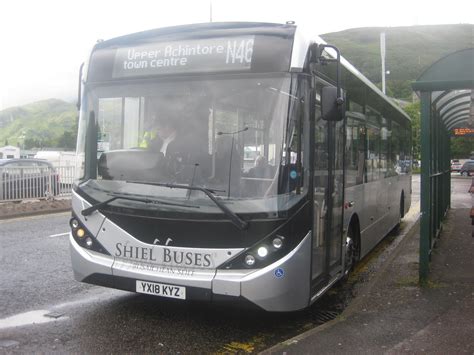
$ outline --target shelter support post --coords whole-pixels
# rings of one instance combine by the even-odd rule
[[[431,92],[421,92],[421,133],[421,158],[421,214],[420,237],[419,273],[419,280],[421,284],[426,283],[429,272],[429,257],[431,241],[431,222],[432,218],[431,213],[431,179],[430,179],[432,163],[431,162],[431,114]]]

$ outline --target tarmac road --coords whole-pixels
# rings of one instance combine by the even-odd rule
[[[48,353],[53,351],[66,352],[195,352],[238,351],[249,352],[260,350],[333,318],[342,310],[350,295],[350,289],[343,289],[334,296],[334,291],[308,310],[291,314],[270,314],[253,310],[240,310],[222,306],[163,299],[78,283],[73,278],[70,262],[67,232],[69,213],[56,214],[0,221],[1,261],[0,284],[0,351],[27,353],[34,352]]]
[[[262,350],[336,317],[357,292],[358,285],[364,283],[376,269],[376,265],[390,253],[392,242],[397,240],[397,235],[389,236],[364,264],[363,271],[359,271],[348,283],[334,288],[308,310],[287,314],[272,314],[251,310],[242,310],[202,303],[186,303],[176,300],[168,300],[78,283],[74,279],[71,271],[67,233],[69,213],[56,214],[0,221],[0,353],[61,352],[163,352],[185,353],[198,352],[254,352]],[[414,186],[414,200],[416,200],[416,187]]]

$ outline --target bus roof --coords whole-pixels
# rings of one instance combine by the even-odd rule
[[[180,75],[204,73],[240,73],[289,72],[294,34],[296,27],[292,25],[286,25],[259,23],[207,23],[203,24],[170,27],[146,31],[115,38],[97,43],[92,51],[89,62],[87,74],[87,82],[105,82],[128,78],[145,78],[153,76],[170,75]]]
[[[253,50],[259,54],[253,56],[258,58],[252,62],[252,69],[247,65],[238,65],[231,68],[222,65],[216,71],[241,71],[261,72],[268,71],[301,71],[304,67],[309,47],[312,43],[327,44],[322,38],[301,26],[290,24],[264,23],[254,22],[218,22],[216,23],[203,23],[159,28],[126,35],[99,42],[94,46],[90,61],[96,64],[90,68],[87,77],[93,81],[106,81],[120,78],[150,75],[156,75],[156,69],[154,72],[149,69],[132,70],[128,73],[117,65],[118,59],[124,60],[126,56],[125,51],[136,48],[142,51],[149,51],[154,41],[167,44],[176,42],[185,45],[204,41],[208,41],[212,46],[217,46],[221,43],[212,39],[233,37],[238,39],[257,38]],[[403,115],[410,120],[404,111],[341,55],[341,63],[343,68],[366,86],[371,91]],[[200,61],[198,65],[209,65],[202,72],[212,72],[212,66],[219,67],[216,57],[211,57],[211,60]],[[179,72],[171,70],[163,71],[164,74],[175,74]],[[330,56],[335,57],[335,53],[330,48],[327,52]],[[94,55],[97,51],[102,53],[99,55]],[[258,38],[266,39],[259,42]],[[192,72],[192,68],[185,73]]]
[[[166,40],[171,40],[177,38],[187,37],[194,38],[204,38],[211,35],[213,36],[234,34],[245,35],[243,34],[265,35],[276,36],[288,38],[293,38],[296,26],[291,24],[263,23],[253,22],[215,22],[211,23],[206,23],[183,25],[159,28],[130,34],[98,42],[93,49],[99,49],[114,46],[133,44],[155,38],[166,38]]]

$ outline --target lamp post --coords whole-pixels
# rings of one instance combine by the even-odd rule
[[[385,95],[386,91],[385,74],[386,74],[385,65],[385,32],[381,32],[383,33],[380,33],[380,47],[381,53],[382,73],[382,91]]]

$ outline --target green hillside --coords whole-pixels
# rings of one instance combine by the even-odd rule
[[[387,86],[387,94],[399,98],[408,98],[412,95],[410,83],[418,78],[421,73],[433,63],[445,55],[462,49],[474,47],[474,25],[446,25],[426,26],[361,28],[345,30],[340,32],[330,33],[321,36],[328,42],[335,45],[340,49],[343,56],[372,81],[381,87],[380,32],[386,32],[386,70],[390,70],[390,74],[386,76]]]
[[[49,147],[54,147],[72,149],[75,147],[75,140],[77,128],[77,110],[74,104],[69,103],[56,99],[50,99],[16,107],[8,108],[0,112],[0,145],[7,143],[11,145],[20,146],[25,149]]]

